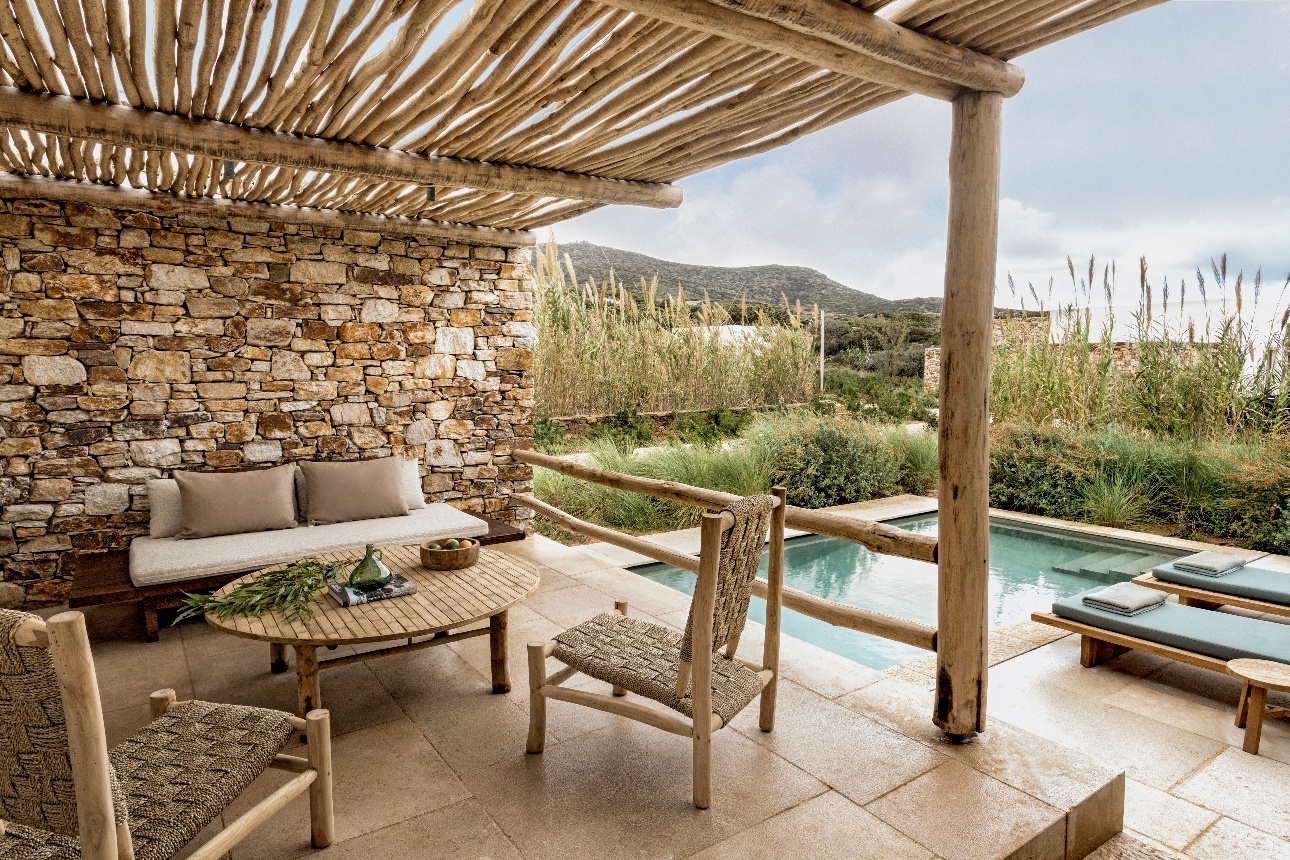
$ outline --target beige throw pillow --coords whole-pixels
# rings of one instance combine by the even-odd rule
[[[400,459],[403,482],[403,492],[409,510],[424,509],[426,505],[418,463],[414,460],[406,460]]]
[[[400,465],[403,483],[403,493],[409,511],[426,508],[426,503],[417,461],[398,458]],[[308,487],[303,472],[297,465],[295,472],[295,485],[297,505],[300,520],[308,522]]]
[[[305,477],[307,489],[307,520],[312,524],[326,524],[407,515],[409,507],[404,494],[403,461],[399,458],[388,457],[374,460],[337,462],[302,462],[298,464]]]
[[[181,499],[182,527],[176,538],[186,539],[291,528],[296,525],[292,466],[285,465],[267,469],[229,473],[175,472],[174,477],[178,485]]]
[[[150,514],[150,537],[155,538],[173,537],[181,531],[183,524],[180,492],[176,481],[172,479],[154,479],[146,482]]]

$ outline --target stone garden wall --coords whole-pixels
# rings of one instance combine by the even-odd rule
[[[311,458],[350,459],[396,453],[421,460],[427,496],[510,519],[528,515],[509,506],[509,494],[530,489],[531,470],[510,458],[513,448],[531,444],[533,401],[529,370],[534,332],[526,250],[459,244],[437,239],[229,217],[225,212],[198,217],[27,199],[0,199],[0,251],[3,255],[3,310],[0,314],[0,605],[57,601],[67,590],[60,563],[67,551],[118,548],[148,528],[143,482],[178,468],[227,468]]]

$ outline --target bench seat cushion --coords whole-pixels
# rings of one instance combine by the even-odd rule
[[[487,534],[489,527],[484,521],[443,503],[435,503],[401,516],[279,530],[184,540],[146,537],[135,538],[130,545],[130,579],[138,587],[178,582],[226,573],[250,572],[270,565],[288,563],[310,555],[363,548],[368,543],[379,545],[408,545],[453,537],[478,537]]]
[[[1129,636],[1219,659],[1256,658],[1290,664],[1290,625],[1168,602],[1131,618],[1091,607],[1083,603],[1085,592],[1053,602],[1053,612],[1058,616]]]
[[[1221,577],[1209,576],[1176,569],[1173,564],[1155,567],[1151,573],[1161,581],[1219,593],[1290,606],[1290,573],[1247,566]]]

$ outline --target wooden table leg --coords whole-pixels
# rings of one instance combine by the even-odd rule
[[[304,717],[310,711],[321,707],[321,695],[318,662],[314,645],[294,645],[298,682],[298,715]]]
[[[285,673],[288,669],[288,665],[286,659],[286,647],[284,643],[270,642],[270,669],[273,674],[278,674]]]
[[[1238,702],[1235,720],[1235,726],[1238,728],[1246,728],[1250,689],[1250,685],[1248,681],[1244,681]]]
[[[1260,743],[1261,729],[1266,704],[1267,690],[1254,684],[1250,684],[1250,694],[1248,700],[1247,720],[1243,748],[1243,751],[1257,756]]]
[[[490,656],[492,680],[494,693],[508,693],[511,689],[508,664],[507,625],[508,612],[504,610],[490,618]]]

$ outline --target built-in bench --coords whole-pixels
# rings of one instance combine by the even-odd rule
[[[135,604],[139,611],[142,630],[147,641],[157,641],[159,634],[158,610],[177,607],[183,602],[185,592],[202,592],[216,589],[247,573],[278,561],[270,561],[236,570],[204,575],[198,578],[138,585],[130,577],[130,549],[66,553],[63,561],[65,572],[72,578],[68,602],[72,608],[113,604]],[[481,544],[487,546],[523,540],[526,534],[522,529],[483,514],[468,514],[483,523],[487,530],[478,536]],[[290,530],[288,535],[327,527],[315,526],[310,528]],[[324,550],[312,549],[285,561]],[[406,543],[435,539],[429,536],[416,541],[400,541]],[[360,548],[363,542],[342,548]],[[281,535],[283,532],[269,532],[264,535]],[[208,538],[197,543],[213,540]]]
[[[182,604],[184,594],[215,589],[247,573],[275,565],[286,564],[308,556],[362,549],[365,545],[396,546],[450,538],[477,538],[485,545],[523,539],[524,531],[488,517],[463,511],[445,503],[425,503],[416,463],[403,461],[391,483],[382,478],[372,487],[394,487],[394,510],[403,509],[404,515],[389,515],[368,505],[366,518],[337,521],[320,512],[320,524],[305,522],[306,488],[300,468],[264,493],[266,513],[278,512],[277,525],[264,526],[252,519],[261,530],[244,531],[247,521],[221,522],[222,531],[210,529],[196,537],[181,536],[181,494],[174,480],[150,481],[151,535],[134,538],[128,550],[65,554],[64,571],[72,580],[68,603],[73,607],[129,602],[138,606],[145,638],[153,642],[159,637],[158,610]],[[217,495],[215,506],[196,495],[193,511],[235,511],[243,496],[227,503]],[[332,498],[355,499],[352,489],[332,489]],[[229,478],[242,484],[237,493],[256,493],[241,478]],[[288,523],[298,517],[296,527],[284,527],[279,523]],[[293,487],[283,494],[282,481]],[[285,517],[280,515],[284,504],[290,508]]]

